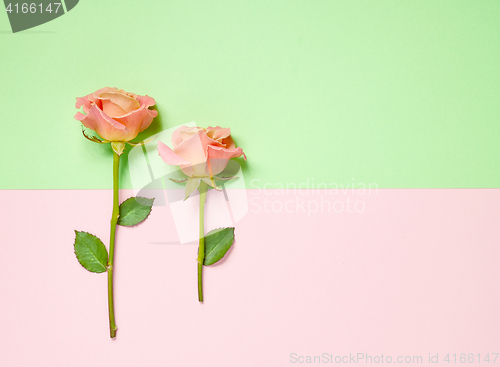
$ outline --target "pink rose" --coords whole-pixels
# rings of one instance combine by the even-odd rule
[[[84,114],[77,112],[73,118],[79,121],[85,126],[95,131],[104,139],[110,142],[126,142],[133,139],[150,125],[154,117],[158,115],[157,111],[148,109],[148,107],[155,105],[155,100],[148,96],[141,96],[115,88],[106,87],[84,97],[77,98],[76,108],[83,107]]]
[[[229,128],[213,127],[209,127],[206,129],[199,127],[191,127],[181,126],[172,134],[172,140],[173,150],[160,141],[158,144],[158,152],[164,162],[170,165],[178,165],[185,174],[192,178],[212,178],[223,171],[226,167],[230,159],[243,155],[246,161],[246,157],[241,148],[236,148],[234,141],[231,137]]]

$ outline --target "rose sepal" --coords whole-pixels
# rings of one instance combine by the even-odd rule
[[[184,201],[188,199],[192,192],[194,192],[199,187],[201,182],[201,178],[198,177],[188,178],[185,190],[185,196]]]
[[[182,180],[171,178],[170,179],[170,180],[176,183],[183,183],[188,181],[190,179],[188,178],[182,179]]]
[[[173,182],[178,183],[182,183],[187,182],[186,186],[185,195],[185,200],[198,188],[200,183],[200,179],[208,185],[218,191],[222,191],[222,188],[216,184],[214,178],[218,180],[224,180],[226,181],[232,179],[237,179],[240,177],[234,176],[230,177],[220,176],[215,176],[211,178],[209,177],[187,177],[181,180],[172,178],[168,178]]]
[[[155,136],[148,138],[142,141],[135,143],[129,141],[126,143],[134,147],[136,146],[143,145],[147,144],[155,140],[156,138],[156,136]]]
[[[119,141],[113,141],[112,143],[111,141],[111,146],[114,152],[119,156],[122,154],[125,148],[125,142]]]
[[[222,188],[216,185],[213,177],[205,177],[201,179],[209,186],[217,190],[218,191],[222,191]]]
[[[87,139],[93,142],[102,144],[105,143],[109,143],[109,141],[100,139],[95,136],[91,136],[87,134],[82,125],[82,133],[86,139]]]

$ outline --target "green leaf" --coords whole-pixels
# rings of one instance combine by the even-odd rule
[[[107,269],[108,254],[105,246],[99,238],[86,232],[75,231],[76,236],[74,246],[76,256],[81,265],[90,272],[101,273],[106,271]]]
[[[204,265],[211,265],[221,260],[232,245],[234,240],[234,227],[229,227],[227,228],[220,228],[209,232],[205,237],[205,252]]]
[[[133,226],[138,224],[145,220],[149,215],[151,211],[154,199],[150,199],[141,197],[132,197],[122,202],[119,208],[119,215],[118,224],[124,226]]]

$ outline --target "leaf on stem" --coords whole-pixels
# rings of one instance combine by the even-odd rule
[[[119,213],[118,224],[124,226],[133,226],[138,224],[145,220],[149,215],[152,209],[154,199],[150,199],[142,197],[132,197],[122,202],[119,208]]]
[[[232,245],[234,241],[234,227],[228,227],[226,228],[221,228],[210,231],[205,237],[205,252],[204,265],[211,265],[221,260]]]
[[[105,272],[107,269],[108,253],[105,246],[99,238],[86,232],[75,231],[76,236],[74,246],[76,256],[81,265],[90,272],[99,273]]]

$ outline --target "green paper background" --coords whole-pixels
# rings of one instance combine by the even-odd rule
[[[0,12],[0,55],[1,189],[111,189],[111,148],[90,142],[82,137],[80,123],[73,119],[75,98],[109,85],[156,98],[159,116],[142,137],[194,120],[201,126],[218,125],[231,128],[236,141],[246,152],[245,177],[251,186],[332,183],[345,186],[354,183],[376,183],[379,188],[491,188],[499,186],[500,130],[500,1],[461,1],[411,0],[357,1],[349,0],[273,1],[198,0],[184,1],[112,1],[82,0],[72,11],[55,20],[32,29],[12,34],[6,12]],[[131,186],[124,166],[122,188]]]

